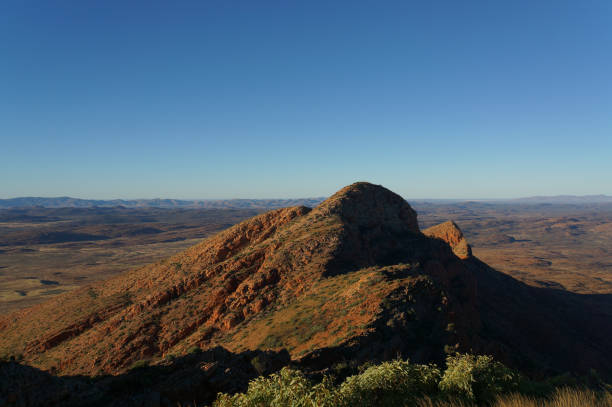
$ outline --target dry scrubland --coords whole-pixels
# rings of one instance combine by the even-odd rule
[[[22,308],[42,302],[54,296],[90,283],[108,278],[133,268],[165,258],[195,244],[205,237],[209,236],[262,211],[258,209],[200,209],[118,208],[39,208],[0,210],[0,313]]]

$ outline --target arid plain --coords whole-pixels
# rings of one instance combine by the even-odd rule
[[[117,207],[113,208],[37,208],[4,210],[0,211],[0,313],[21,308],[41,302],[53,296],[92,282],[104,279],[143,264],[147,264],[169,256],[195,244],[202,239],[260,212],[256,209],[158,209],[154,208],[130,209]]]
[[[41,302],[53,296],[169,256],[195,244],[202,239],[266,210],[265,207],[197,209],[108,207],[104,208],[29,208],[0,210],[0,312],[5,313]],[[451,218],[461,227],[476,256],[495,268],[531,285],[561,289],[583,294],[612,294],[612,204],[543,204],[471,202],[439,203],[417,201],[411,203],[419,215],[420,225],[423,229]]]

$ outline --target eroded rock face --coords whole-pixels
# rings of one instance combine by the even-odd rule
[[[433,226],[422,231],[424,234],[430,237],[441,239],[450,245],[455,255],[462,259],[466,259],[472,256],[471,248],[462,232],[455,222],[451,221],[448,221],[441,224]]]

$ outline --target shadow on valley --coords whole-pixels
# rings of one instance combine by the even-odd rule
[[[466,262],[478,281],[478,309],[482,321],[480,346],[476,350],[480,353],[493,354],[499,360],[523,371],[530,372],[532,376],[541,377],[558,374],[563,371],[570,371],[586,375],[592,367],[610,378],[612,374],[612,356],[609,351],[612,347],[612,294],[576,294],[556,288],[533,287],[495,270],[476,258],[471,258]]]
[[[93,406],[175,406],[179,404],[188,405],[194,402],[199,404],[212,402],[219,391],[232,393],[245,390],[249,380],[263,374],[269,374],[291,364],[289,354],[285,351],[250,351],[234,354],[220,347],[204,351],[193,349],[190,354],[176,358],[169,358],[151,367],[144,360],[137,363],[127,372],[116,376],[110,375],[91,377],[82,375],[72,376],[61,376],[13,361],[0,362],[0,406],[47,406],[51,405],[72,406],[88,405]]]

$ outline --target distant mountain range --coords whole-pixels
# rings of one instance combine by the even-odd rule
[[[217,200],[190,200],[168,199],[148,199],[126,200],[121,199],[105,200],[82,199],[67,197],[54,197],[50,198],[42,197],[17,197],[19,198],[0,199],[0,209],[35,207],[56,208],[65,208],[116,207],[120,206],[132,208],[146,207],[169,208],[207,208],[216,209],[223,208],[234,209],[238,208],[245,209],[273,209],[277,208],[302,205],[312,207],[322,202],[325,198],[285,199],[239,199]]]
[[[566,195],[544,196],[538,196],[514,198],[490,199],[408,199],[411,203],[419,205],[426,204],[476,204],[480,203],[489,204],[531,204],[535,205],[546,204],[569,205],[598,204],[612,204],[612,196],[600,194],[601,195]]]
[[[520,198],[507,200],[511,202],[522,203],[536,203],[534,204],[544,203],[573,204],[612,203],[612,196],[604,195],[584,195],[580,196],[574,195],[559,195],[555,196],[537,196]]]
[[[103,207],[116,207],[121,206],[131,208],[181,208],[220,209],[224,208],[231,209],[273,209],[300,205],[313,207],[324,201],[325,197],[293,199],[244,199],[206,200],[152,199],[141,199],[127,200],[121,199],[105,200],[83,199],[68,197],[18,197],[7,199],[0,199],[0,209],[37,207],[52,208],[80,208]],[[500,203],[535,204],[593,204],[612,203],[612,196],[604,195],[559,195],[557,196],[538,196],[509,199],[488,200],[484,199],[473,200],[479,202]],[[449,203],[472,202],[472,200],[450,199],[419,199],[410,201],[416,203]]]

